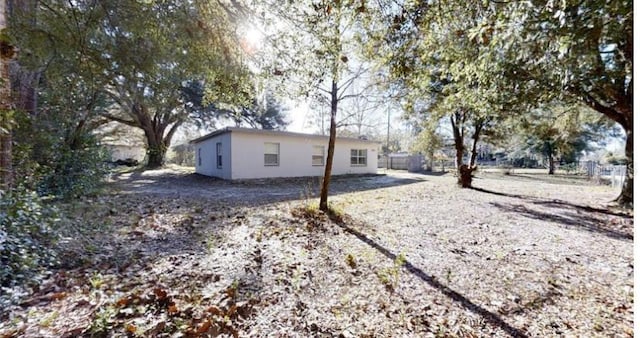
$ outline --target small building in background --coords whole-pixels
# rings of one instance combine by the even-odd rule
[[[191,141],[194,147],[196,173],[231,180],[288,177],[324,176],[327,154],[328,136],[297,133],[281,131],[226,127]],[[354,138],[337,137],[335,147],[332,169],[332,175],[359,174],[375,174],[377,170],[378,151],[380,146],[378,142]]]
[[[117,122],[109,122],[98,128],[95,133],[101,144],[110,152],[111,160],[114,162],[126,160],[132,160],[140,162],[144,161],[146,154],[146,150],[144,134],[140,129],[127,126]]]

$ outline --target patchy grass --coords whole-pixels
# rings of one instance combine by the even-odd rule
[[[475,182],[477,190],[457,190],[453,176],[355,178],[337,181],[329,214],[318,210],[309,185],[295,184],[282,186],[215,183],[187,176],[184,186],[174,173],[168,179],[160,174],[146,174],[114,186],[113,193],[63,206],[70,225],[60,248],[66,264],[19,302],[0,311],[0,336],[52,337],[67,336],[360,336],[377,337],[402,336],[633,336],[633,220],[628,213],[604,208],[616,194],[607,187],[561,183],[499,175],[481,175]]]

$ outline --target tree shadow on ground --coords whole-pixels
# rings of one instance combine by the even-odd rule
[[[408,261],[404,261],[403,267],[409,272],[425,282],[463,307],[479,315],[493,325],[499,328],[512,337],[528,337],[523,331],[514,327],[508,323],[498,315],[473,302],[462,294],[452,289],[440,282],[433,276],[428,274]],[[396,261],[397,255],[373,240],[366,235],[350,226],[343,215],[337,215],[330,211],[328,214],[329,218],[338,226],[348,233],[354,236],[366,244],[380,252],[392,261]]]
[[[170,172],[146,175],[141,172],[134,172],[127,176],[119,175],[114,177],[114,182],[110,185],[125,193],[156,195],[166,195],[178,198],[198,197],[236,205],[244,205],[259,206],[273,203],[319,197],[322,177],[280,178],[231,181],[190,173],[178,173]],[[346,175],[332,177],[330,188],[330,196],[399,186],[417,183],[426,182],[426,178],[412,178],[377,175]]]
[[[587,212],[603,214],[631,219],[634,217],[628,213],[608,209],[591,207],[591,206],[582,205],[555,199],[547,199],[531,196],[493,191],[477,187],[471,187],[470,189],[481,192],[501,196],[515,198],[528,201],[534,204],[559,208],[574,209]]]
[[[424,170],[416,172],[411,172],[413,173],[422,175],[427,176],[432,176],[437,177],[446,175],[450,173],[449,171],[429,171]]]
[[[511,173],[506,176],[518,180],[532,182],[539,182],[553,184],[568,185],[577,186],[592,185],[593,183],[588,177],[584,176],[569,174],[558,174],[550,175],[547,173],[533,173],[521,174]],[[485,173],[491,176],[496,177],[496,173]]]
[[[533,209],[520,204],[491,202],[490,204],[495,207],[504,212],[512,213],[516,213],[525,217],[532,219],[556,223],[571,228],[601,234],[614,239],[621,240],[633,240],[633,226],[626,230],[623,228],[619,229],[615,229],[610,225],[619,225],[618,223],[608,224],[610,220],[596,217],[582,213],[576,212],[569,207],[563,204],[556,204],[561,208],[552,209],[548,212]]]

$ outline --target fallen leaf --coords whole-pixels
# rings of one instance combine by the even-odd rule
[[[206,333],[209,329],[211,327],[212,323],[211,321],[207,319],[199,325],[196,331],[197,334],[202,334]]]
[[[49,297],[53,300],[60,300],[66,297],[67,296],[66,292],[58,292],[53,294]]]
[[[126,325],[126,331],[131,334],[135,334],[137,331],[137,327],[134,325],[130,323]]]
[[[208,312],[214,315],[221,316],[225,315],[224,314],[224,312],[219,308],[215,306],[212,306],[207,309]]]
[[[164,290],[160,288],[155,288],[154,291],[154,295],[155,295],[157,300],[161,301],[167,298],[167,292]]]

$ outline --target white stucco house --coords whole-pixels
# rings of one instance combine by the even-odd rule
[[[196,173],[230,180],[287,177],[323,176],[325,167],[328,143],[328,136],[306,134],[280,131],[227,127],[191,141],[195,149],[195,161]],[[379,143],[362,139],[337,137],[332,170],[332,175],[357,174],[376,174]]]

